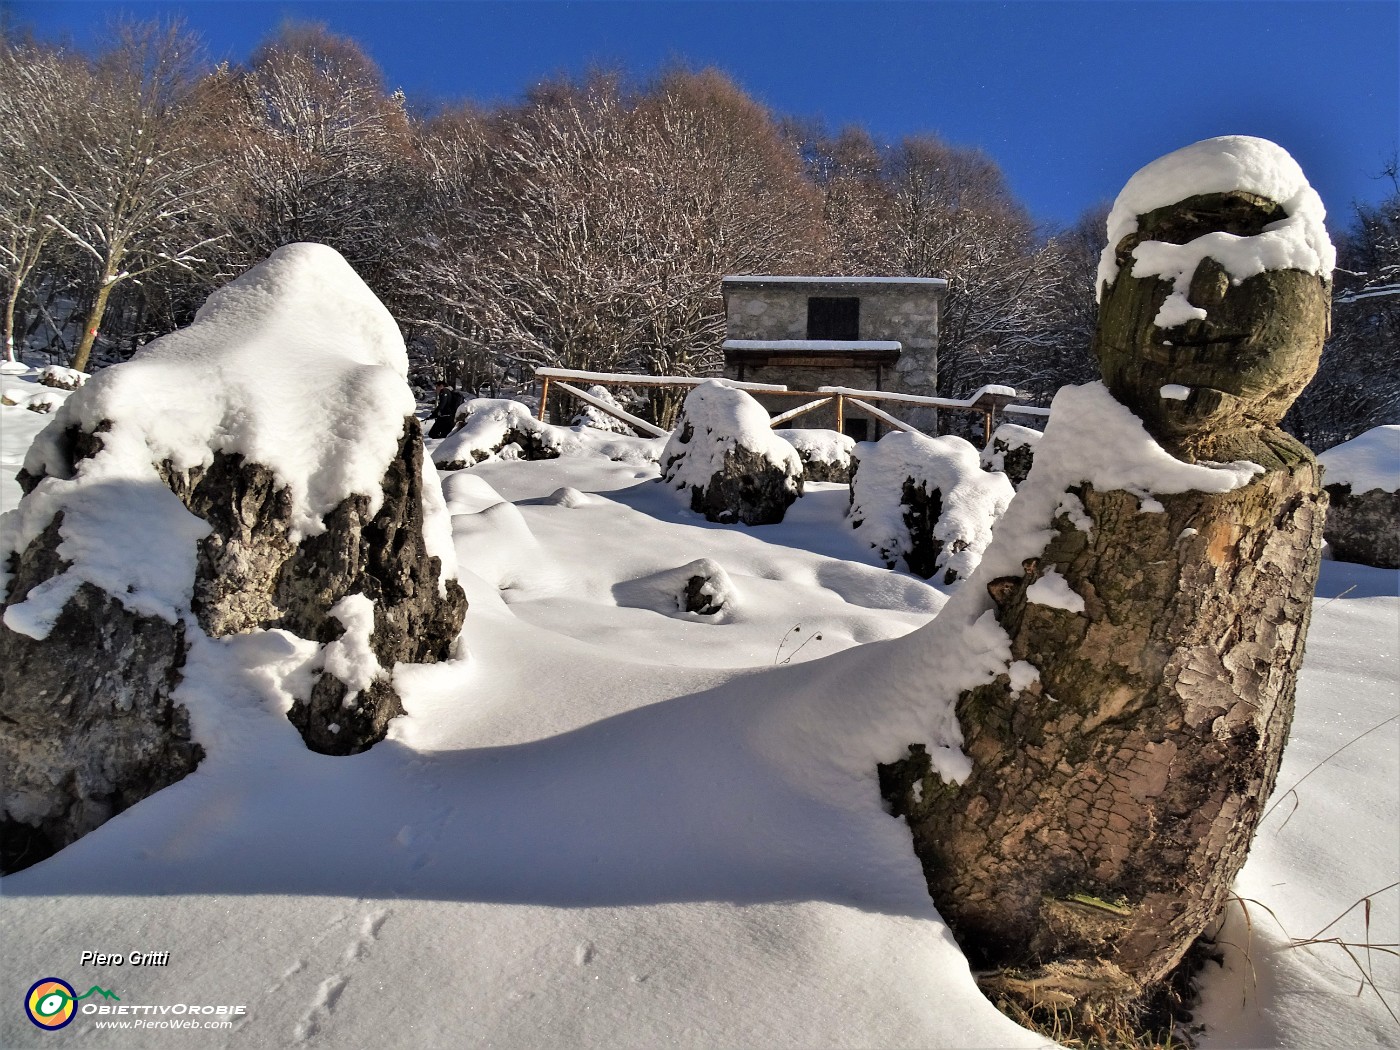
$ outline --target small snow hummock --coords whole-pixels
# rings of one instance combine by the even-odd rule
[[[1008,666],[1009,683],[1013,691],[1022,692],[1028,689],[1034,684],[1040,681],[1039,669],[1029,662],[1024,660],[1015,660]]]
[[[716,381],[709,381],[694,388],[686,398],[683,407],[684,418],[695,433],[685,436],[679,428],[671,434],[662,454],[665,483],[678,490],[705,489],[714,477],[725,469],[725,457],[731,450],[742,447],[779,466],[794,483],[803,476],[802,461],[793,446],[774,433],[769,424],[770,417],[766,409],[750,395]]]
[[[84,385],[91,378],[90,374],[69,368],[55,365],[50,365],[41,370],[38,377],[38,382],[42,385],[70,391],[75,390]]]
[[[1028,602],[1076,613],[1084,613],[1086,606],[1082,596],[1072,590],[1068,582],[1058,571],[1049,570],[1027,588],[1026,597]]]
[[[909,508],[903,498],[907,481],[931,495],[937,491],[941,505],[938,521],[934,523],[932,539],[943,543],[932,571],[952,573],[955,579],[965,579],[976,566],[992,537],[992,527],[1010,503],[1015,492],[1005,474],[982,470],[978,451],[968,442],[955,436],[932,437],[904,432],[892,432],[876,443],[862,444],[860,464],[852,483],[852,502],[849,516],[859,536],[877,550],[888,565],[911,551],[913,542],[907,518]]]
[[[813,461],[838,466],[849,466],[855,445],[854,439],[835,430],[812,428],[797,428],[789,429],[779,428],[771,432],[795,448],[804,462]]]
[[[1160,396],[1164,399],[1182,401],[1189,399],[1191,388],[1187,386],[1179,384],[1166,384],[1161,387],[1159,391]]]
[[[1400,491],[1400,425],[1384,425],[1370,430],[1352,440],[1336,446],[1320,454],[1317,458],[1324,468],[1323,480],[1325,485],[1348,484],[1354,496],[1373,490],[1392,492]]]
[[[1236,283],[1268,270],[1299,270],[1330,279],[1337,257],[1324,225],[1325,209],[1295,160],[1284,149],[1267,140],[1246,136],[1224,136],[1198,142],[1157,159],[1134,174],[1116,199],[1107,221],[1107,245],[1101,254],[1096,282],[1097,295],[1117,278],[1116,248],[1123,238],[1135,232],[1141,215],[1197,195],[1235,191],[1249,192],[1281,204],[1287,216],[1253,237],[1242,237],[1217,230],[1180,245],[1147,240],[1133,248],[1133,277],[1157,276],[1173,286],[1153,323],[1162,330],[1205,317],[1207,312],[1186,300],[1191,279],[1201,261],[1209,256],[1226,269]]]

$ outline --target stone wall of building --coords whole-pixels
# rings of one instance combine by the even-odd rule
[[[808,301],[810,297],[859,298],[859,341],[893,341],[901,345],[897,362],[879,364],[862,362],[859,350],[849,355],[827,351],[831,364],[822,364],[821,354],[796,351],[765,364],[727,362],[725,377],[753,382],[785,384],[791,388],[813,390],[821,386],[839,385],[859,389],[877,389],[927,396],[936,394],[940,307],[947,292],[946,281],[923,278],[830,278],[725,277],[723,284],[729,340],[787,341],[808,339]],[[934,410],[902,406],[895,414],[918,426],[933,427]],[[827,408],[799,418],[793,426],[835,427],[834,409]],[[774,413],[795,407],[798,402],[791,398],[760,398]]]

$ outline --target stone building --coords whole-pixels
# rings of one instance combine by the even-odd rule
[[[928,395],[936,394],[940,306],[947,293],[947,281],[933,278],[875,277],[726,276],[721,283],[726,307],[725,377],[758,383],[781,383],[795,390],[815,390],[824,385]],[[836,425],[833,410],[825,409],[799,417],[794,426],[829,427]],[[845,420],[844,431],[859,440],[876,435],[870,422],[858,416]],[[796,407],[792,398],[765,399],[774,413]],[[920,414],[906,411],[900,417]]]

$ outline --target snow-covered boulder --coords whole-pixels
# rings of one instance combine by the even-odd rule
[[[536,419],[526,404],[513,400],[480,398],[468,401],[462,411],[466,418],[461,427],[439,443],[432,452],[432,462],[439,470],[459,470],[490,459],[517,459],[532,460],[553,459],[563,456],[599,456],[615,461],[641,465],[657,461],[665,441],[659,438],[641,438],[628,433],[614,432],[580,423],[570,427],[556,426]]]
[[[830,429],[778,429],[773,432],[794,447],[802,461],[805,481],[848,484],[850,480],[855,442],[851,437]]]
[[[803,463],[793,446],[772,432],[767,411],[749,395],[715,380],[695,386],[685,400],[675,429],[665,447],[662,458],[663,482],[689,495],[691,509],[718,523],[739,522],[750,526],[781,522],[789,505],[803,493]]]
[[[1009,504],[1015,492],[1005,474],[982,470],[976,448],[957,436],[931,437],[894,431],[876,443],[863,445],[858,466],[853,475],[849,519],[860,537],[870,544],[890,569],[902,558],[910,572],[927,579],[939,573],[946,584],[967,576],[976,567],[992,536],[992,526]]]
[[[288,715],[313,750],[344,754],[363,750],[384,736],[389,719],[403,711],[390,678],[395,663],[441,660],[450,654],[465,613],[448,518],[435,474],[425,467],[403,343],[393,319],[344,260],[325,245],[288,245],[209,298],[191,326],[149,344],[129,362],[103,371],[69,397],[30,448],[20,479],[27,493],[17,509],[0,519],[0,736],[6,831],[21,832],[36,860],[193,768],[201,753],[180,698],[187,652],[212,638],[277,628],[319,645]]]
[[[47,366],[39,372],[38,381],[41,385],[69,391],[75,390],[82,386],[92,377],[88,374],[74,369],[59,366]]]
[[[625,422],[592,404],[584,403],[571,421],[573,426],[580,426],[605,432],[631,436],[633,431]],[[624,409],[615,396],[604,386],[596,384],[588,388],[587,393],[613,407],[620,409]]]
[[[1375,428],[1318,456],[1318,461],[1325,468],[1324,481],[1330,500],[1325,526],[1325,536],[1334,558],[1385,568],[1400,568],[1400,425],[1388,425]]]
[[[517,458],[532,460],[558,458],[559,442],[553,427],[536,419],[527,406],[514,400],[479,398],[468,401],[458,415],[465,415],[465,422],[437,446],[433,453],[433,462],[441,470],[457,470],[498,455],[513,444],[520,450]]]
[[[1042,436],[1041,432],[1017,424],[1001,423],[994,432],[990,442],[981,454],[981,464],[985,470],[1004,473],[1015,488],[1019,488],[1029,474],[1034,460],[1035,446]]]

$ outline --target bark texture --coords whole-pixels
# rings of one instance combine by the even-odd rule
[[[1224,903],[1272,788],[1288,732],[1319,562],[1326,501],[1313,455],[1275,426],[1315,371],[1329,320],[1329,285],[1302,271],[1268,271],[1238,282],[1210,257],[1198,264],[1186,298],[1207,316],[1164,330],[1153,323],[1172,286],[1156,276],[1132,277],[1132,249],[1144,239],[1184,244],[1213,231],[1251,238],[1284,215],[1280,205],[1245,192],[1201,195],[1138,217],[1138,230],[1117,245],[1119,276],[1103,293],[1094,346],[1108,387],[1170,454],[1186,462],[1251,460],[1265,471],[1233,493],[1158,494],[1152,504],[1127,491],[1072,486],[1089,524],[1057,514],[1042,554],[1024,563],[1024,575],[994,580],[988,587],[1012,649],[1008,673],[959,697],[956,709],[973,769],[965,783],[949,786],[932,774],[926,748],[912,744],[905,760],[880,768],[881,789],[895,813],[908,819],[933,898],[993,995],[1011,996],[1028,1009],[1045,1002],[1076,1005],[1083,1014],[1130,1006],[1171,971]],[[1076,596],[1038,604],[1031,585],[1053,570]],[[1184,400],[1161,395],[1168,384],[1189,388]]]
[[[1313,465],[1268,474],[1235,493],[1162,496],[1163,513],[1144,513],[1135,494],[1075,489],[1094,527],[1086,534],[1061,515],[1043,555],[1019,578],[1000,579],[991,587],[1016,659],[1036,667],[1039,680],[1017,692],[1006,676],[962,696],[957,707],[974,773],[960,786],[945,785],[931,773],[923,748],[881,771],[882,787],[897,814],[908,818],[934,900],[976,966],[998,968],[1072,967],[1077,979],[1117,996],[1163,978],[1222,906],[1272,786],[1289,726],[1318,562],[1325,505]],[[1086,603],[1082,614],[1027,601],[1027,587],[1053,568]]]

